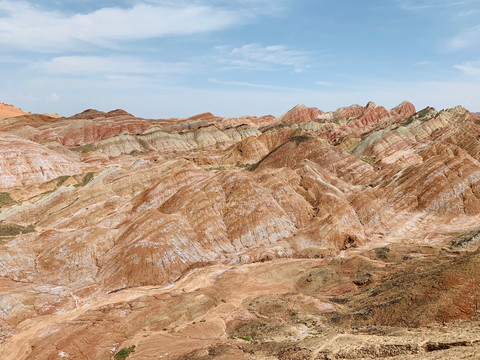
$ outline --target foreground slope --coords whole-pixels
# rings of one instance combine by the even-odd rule
[[[475,325],[479,294],[477,225],[480,218],[480,118],[461,107],[440,111],[430,108],[418,112],[406,101],[390,111],[371,102],[364,106],[355,105],[327,113],[300,104],[281,116],[222,118],[206,113],[186,119],[139,119],[120,109],[106,113],[90,109],[67,119],[36,115],[16,116],[0,124],[4,154],[3,171],[0,207],[0,278],[3,314],[0,319],[1,359],[111,359],[121,348],[137,345],[129,359],[169,358],[174,359],[305,359],[393,357],[408,358],[421,354],[425,359],[438,350],[446,358],[475,353],[480,339],[475,331],[465,337],[463,328]],[[456,320],[468,321],[437,328]]]

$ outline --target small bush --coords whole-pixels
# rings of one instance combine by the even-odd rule
[[[241,337],[242,340],[248,341],[252,341],[252,337],[248,335]]]
[[[114,359],[117,360],[122,360],[126,359],[135,349],[136,347],[135,345],[129,346],[131,347],[121,349],[120,351],[115,354]]]

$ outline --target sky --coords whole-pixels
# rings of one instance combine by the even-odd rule
[[[0,0],[0,101],[20,107],[25,111],[55,113],[67,116],[92,108],[106,111],[121,108],[137,116],[149,118],[187,117],[207,111],[222,116],[262,115],[271,114],[278,116],[299,103],[329,111],[353,104],[365,105],[369,101],[391,108],[405,100],[411,101],[419,110],[429,105],[439,109],[462,105],[472,111],[480,111],[480,0],[154,0]]]

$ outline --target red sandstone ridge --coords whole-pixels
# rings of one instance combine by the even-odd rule
[[[2,103],[0,103],[0,118],[6,118],[18,116],[27,114],[21,109],[19,108],[15,108],[13,105]]]
[[[392,109],[391,108],[391,112],[402,116],[405,117],[415,114],[416,110],[414,106],[414,105],[407,101],[405,101],[400,104]]]
[[[307,122],[313,120],[317,118],[319,114],[324,113],[315,108],[309,108],[303,104],[299,104],[278,118],[276,119],[276,123],[292,123]]]

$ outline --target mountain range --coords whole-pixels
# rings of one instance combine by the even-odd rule
[[[299,104],[278,118],[272,115],[229,118],[203,113],[189,118],[143,119],[119,109],[106,112],[90,109],[70,117],[26,113],[12,105],[0,104],[0,359],[280,359],[470,359],[480,352],[480,243],[480,116],[460,106],[440,111],[430,107],[419,111],[407,100],[391,110],[371,102],[364,106],[354,105],[329,112]]]

